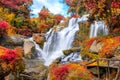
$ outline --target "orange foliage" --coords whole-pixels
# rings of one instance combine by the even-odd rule
[[[85,42],[86,47],[90,48],[90,47],[95,40],[97,40],[97,38],[92,38],[86,41]]]
[[[40,19],[44,19],[48,16],[49,12],[46,8],[44,8],[40,11],[39,15]]]
[[[2,56],[5,51],[6,49],[7,51],[7,48],[0,46],[0,56]]]
[[[8,65],[10,63],[11,64],[15,62],[17,58],[22,57],[23,54],[21,53],[23,53],[21,48],[17,47],[16,49],[15,47],[15,50],[5,48],[5,47],[0,46],[0,60],[5,61]]]
[[[6,49],[3,55],[0,56],[0,59],[4,61],[9,64],[9,63],[13,63],[16,59],[17,54],[16,54],[14,50]]]
[[[44,23],[42,23],[36,28],[40,31],[43,31],[47,29],[48,27],[48,25]]]
[[[66,66],[62,66],[57,68],[53,71],[53,73],[55,76],[56,80],[64,80],[65,79],[65,75],[68,74],[69,70],[69,66],[65,65]]]
[[[83,66],[78,65],[78,64],[71,63],[67,65],[71,66],[70,67],[70,72],[66,80],[77,80],[75,79],[84,80],[92,80],[93,78],[93,76],[90,71]],[[82,62],[82,64],[83,64],[83,63]]]
[[[68,64],[58,66],[50,68],[50,80],[79,80],[77,79],[82,80],[92,80],[93,76],[88,69],[87,70],[84,66],[80,66],[79,64],[72,63],[68,63]],[[84,64],[86,63],[82,63],[80,64]]]
[[[113,32],[120,31],[120,27],[116,28],[113,30]]]
[[[8,49],[4,47],[0,46],[0,61],[1,67],[0,65],[1,71],[1,72],[6,73],[7,73],[7,75],[12,72],[13,75],[15,76],[19,76],[18,73],[22,72],[25,68],[24,59],[22,57],[23,53],[22,55],[23,52],[22,48],[18,47],[13,50],[12,49]],[[3,75],[5,76],[4,73]]]
[[[104,42],[104,45],[100,51],[100,55],[99,53],[100,57],[111,57],[115,54],[111,53],[120,45],[120,36],[117,37],[106,39],[101,40]]]
[[[16,52],[17,56],[17,58],[20,57],[18,58],[22,58],[23,54],[23,49],[21,47],[17,47],[13,50]]]

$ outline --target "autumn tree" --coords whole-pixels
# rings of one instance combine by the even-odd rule
[[[6,7],[4,8],[9,8],[11,12],[13,12],[17,14],[22,14],[26,17],[30,16],[29,15],[29,14],[30,9],[29,8],[32,4],[32,0],[0,0],[0,5]]]
[[[15,14],[13,13],[9,13],[9,10],[6,8],[4,8],[0,6],[0,19],[8,22],[9,22],[11,25],[14,20],[15,16]]]
[[[77,14],[82,15],[83,15],[85,11],[85,7],[83,1],[84,0],[65,0],[66,4],[69,6],[68,13],[71,13],[71,16],[74,16],[72,17],[77,16]]]
[[[112,32],[114,28],[119,27],[120,27],[120,0],[65,0],[66,4],[70,6],[69,10],[67,11],[75,14],[79,14],[81,16],[86,13],[90,14],[89,18],[89,22],[91,23],[96,20],[100,20],[104,21],[107,25],[109,29],[110,32]]]
[[[39,13],[39,17],[41,21],[45,21],[47,18],[49,14],[49,10],[47,8],[46,9],[44,5],[43,7]]]
[[[46,32],[47,31],[55,25],[59,25],[57,24],[60,23],[61,19],[62,21],[64,17],[62,15],[58,14],[54,14],[49,11],[44,5],[43,7],[39,13],[39,24],[37,28],[40,32]]]
[[[56,14],[55,17],[56,24],[59,24],[61,20],[65,19],[64,18],[62,15],[58,14]]]
[[[90,18],[89,16],[90,21],[95,20],[102,20],[108,25],[110,33],[111,32],[112,32],[114,28],[119,27],[120,27],[120,0],[99,0],[95,1],[97,0],[93,0],[89,1],[91,0],[86,0],[85,2],[85,6],[86,10],[90,13]]]
[[[32,4],[32,0],[0,0],[0,6],[4,8],[2,9],[6,9],[6,7],[9,11],[9,13],[14,13],[15,14],[15,18],[13,22],[13,26],[19,26],[19,27],[26,24],[22,24],[27,22],[26,21],[25,19],[29,19],[30,17],[30,10],[31,12],[30,7]],[[28,22],[27,25],[29,24]],[[19,25],[20,24],[22,25]]]
[[[43,7],[39,13],[38,16],[39,14],[39,23],[37,27],[38,31],[43,32],[41,31],[46,31],[47,27],[48,27],[47,23],[49,12],[50,11],[46,8],[45,7],[44,5]]]

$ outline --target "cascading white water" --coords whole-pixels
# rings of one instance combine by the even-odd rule
[[[95,23],[91,24],[90,29],[90,38],[99,36],[106,35],[108,34],[108,30],[107,27],[103,21],[95,21],[93,22]]]
[[[77,19],[75,18],[71,18],[69,21],[69,22],[68,26],[63,29],[62,30],[57,32],[53,29],[52,28],[47,32],[45,38],[46,36],[46,42],[44,44],[43,50],[34,42],[36,49],[37,50],[39,55],[42,56],[43,60],[44,58],[45,64],[46,66],[47,64],[47,66],[51,64],[53,60],[54,61],[56,58],[60,57],[64,57],[64,53],[63,55],[62,50],[66,50],[67,49],[72,48],[72,43],[74,39],[76,31],[80,30],[79,29],[79,25],[78,24],[79,22],[83,22],[87,20],[88,15],[86,15],[82,16],[83,17]],[[63,61],[67,61],[69,58],[69,60],[73,60],[74,61],[79,60],[81,59],[79,53],[72,53],[72,54],[63,59]]]
[[[49,65],[52,61],[59,57],[60,57],[64,56],[62,52],[62,50],[68,49],[72,47],[72,42],[73,42],[76,31],[80,30],[79,29],[78,22],[77,24],[77,19],[73,18],[71,19],[70,20],[68,26],[69,27],[67,27],[62,30],[58,32],[56,32],[52,29],[50,30],[48,35],[47,36],[47,40],[44,44],[43,52],[46,54],[44,54],[45,60],[45,65]]]
[[[51,64],[53,60],[54,61],[56,58],[60,57],[63,57],[62,61],[64,62],[71,61],[81,60],[81,58],[78,52],[73,53],[68,56],[64,56],[64,53],[63,55],[62,50],[66,50],[67,49],[72,48],[72,43],[74,39],[76,31],[80,30],[79,29],[79,25],[78,24],[79,22],[83,22],[87,20],[89,18],[86,18],[90,15],[88,14],[83,16],[82,17],[77,19],[75,18],[71,18],[69,21],[69,22],[68,26],[61,30],[57,32],[52,28],[47,32],[45,38],[46,36],[46,42],[44,44],[43,51],[39,46],[39,45],[34,42],[36,49],[40,57],[42,57],[42,60],[43,58],[45,62],[45,66],[46,64],[47,66]],[[98,32],[102,31],[103,34],[107,34],[108,32],[108,30],[105,24],[101,21],[95,21],[92,25],[91,23],[91,28],[90,37],[94,37],[98,36]]]
[[[79,22],[83,22],[87,20],[87,16],[89,15],[85,15],[82,17],[77,19],[75,18],[71,18],[69,21],[68,27],[64,28],[63,30],[56,32],[52,29],[47,33],[48,35],[46,36],[47,40],[44,44],[43,52],[45,53],[44,55],[45,61],[45,65],[49,65],[52,61],[59,57],[60,57],[64,56],[62,52],[62,50],[64,50],[68,49],[72,47],[72,43],[74,39],[76,31],[80,30],[79,29],[79,25],[78,24]],[[70,55],[77,59],[78,58],[80,57],[77,57],[76,58],[76,54],[78,54],[78,56],[80,55],[77,53],[75,54],[74,55]]]

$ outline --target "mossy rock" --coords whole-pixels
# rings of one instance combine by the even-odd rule
[[[80,47],[75,47],[70,49],[64,50],[63,49],[63,54],[67,56],[68,55],[74,52],[80,52],[81,47],[80,49]]]

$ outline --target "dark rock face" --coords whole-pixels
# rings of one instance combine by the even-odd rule
[[[22,36],[18,36],[16,35],[14,36],[5,36],[1,38],[0,39],[0,45],[8,48],[14,48],[18,46],[21,46],[22,48],[23,44],[24,41]]]
[[[24,51],[24,55],[26,58],[33,59],[37,57],[37,53],[35,49],[35,45],[34,42],[28,39],[24,39],[24,43],[23,47]]]
[[[23,77],[23,80],[47,80],[48,74],[48,67],[44,66],[43,61],[41,60],[37,60],[34,59],[30,60],[26,60],[26,68],[24,73],[20,75],[22,76],[20,77]]]
[[[16,79],[12,74],[9,74],[9,75],[5,77],[5,80],[43,80],[47,80],[48,76],[48,67],[44,66],[43,61],[44,60],[40,60],[32,59],[31,60],[25,59],[25,62],[26,66],[24,72],[23,72],[19,75],[21,76]],[[3,78],[4,77],[0,76],[0,80],[4,80]],[[6,74],[8,73],[3,73]]]

